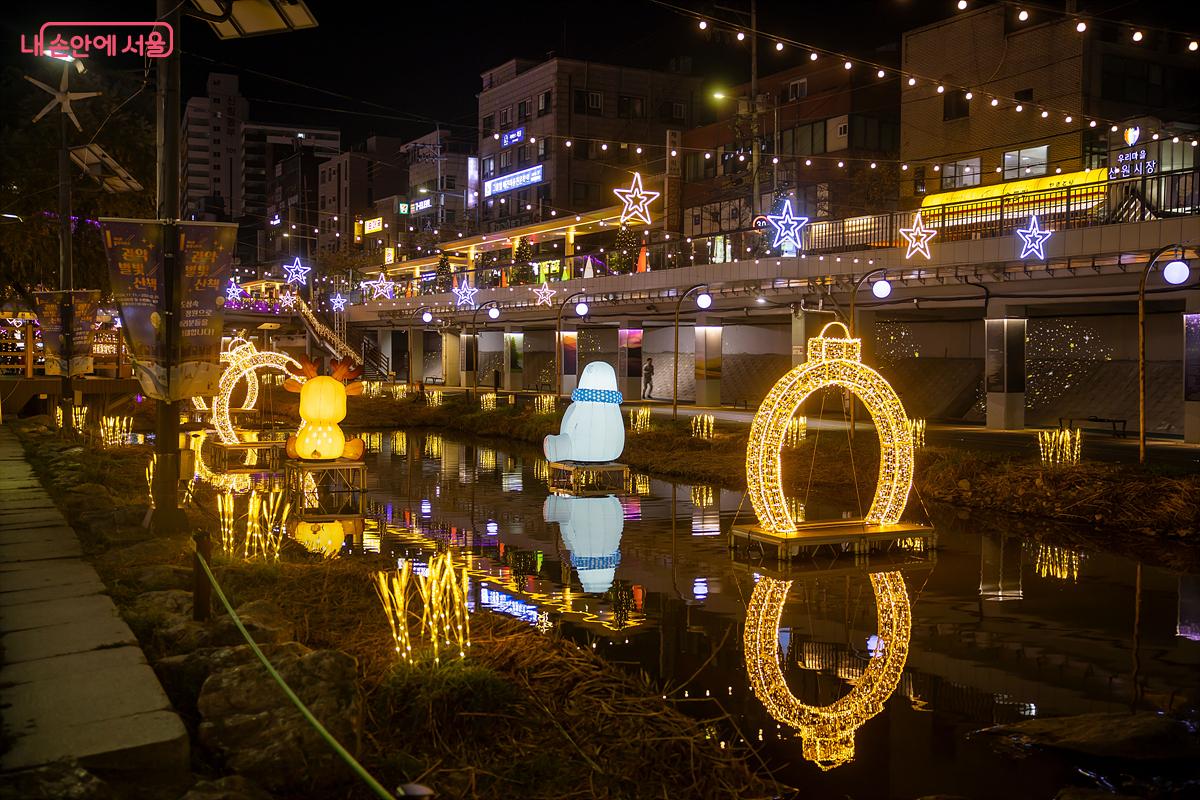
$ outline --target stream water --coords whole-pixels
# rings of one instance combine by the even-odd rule
[[[1078,766],[1045,754],[999,755],[989,739],[967,735],[990,725],[1046,716],[1166,708],[1200,696],[1200,576],[1176,574],[1099,551],[1080,552],[1045,543],[1045,531],[1024,530],[1017,522],[931,507],[937,547],[914,540],[868,559],[828,552],[779,568],[776,559],[730,555],[726,535],[743,493],[634,476],[618,498],[548,499],[546,463],[533,448],[462,441],[427,431],[367,433],[370,511],[379,526],[370,525],[363,547],[419,561],[445,545],[473,554],[471,604],[564,634],[616,664],[651,675],[689,712],[706,719],[727,712],[734,722],[713,724],[712,735],[724,742],[745,737],[757,747],[767,770],[808,797],[911,798],[940,793],[982,798],[1051,797],[1064,785],[1096,785]],[[853,692],[858,717],[840,732],[798,736],[795,728],[772,716],[751,688],[743,644],[749,599],[763,576],[792,580],[777,631],[782,675],[791,694],[806,706],[826,706]],[[885,601],[906,603],[912,628],[907,643],[893,638],[890,653],[881,646],[872,575],[899,574],[907,591]],[[871,661],[893,660],[902,667],[893,689]],[[807,506],[809,517],[840,517],[837,501],[825,501]]]

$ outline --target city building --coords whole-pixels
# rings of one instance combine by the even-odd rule
[[[710,88],[705,101],[717,112],[718,120],[683,132],[682,183],[681,203],[667,208],[668,227],[691,236],[750,230],[755,215],[772,212],[783,197],[791,197],[795,214],[813,219],[876,213],[894,208],[896,176],[893,163],[899,152],[899,75],[887,68],[881,78],[876,69],[860,64],[848,71],[841,60],[827,57],[757,79],[757,139],[761,144],[757,205],[752,200],[754,179],[751,143],[755,140],[755,111],[749,83],[726,89]],[[876,55],[876,62],[894,62],[894,53]]]
[[[474,136],[455,135],[440,128],[403,146],[409,170],[409,225],[416,231],[426,232],[441,231],[467,234],[476,229],[480,195],[479,178],[479,159],[475,156],[476,144]]]
[[[549,218],[551,211],[588,211],[613,204],[612,188],[627,184],[631,171],[662,173],[668,132],[682,130],[694,123],[701,81],[688,75],[552,57],[541,62],[516,58],[483,73],[478,105],[481,195],[480,220],[482,231],[497,230]]]
[[[404,142],[395,137],[371,136],[363,143],[326,161],[318,170],[319,218],[319,248],[325,251],[346,249],[364,243],[363,220],[375,217],[375,200],[394,195],[402,196],[408,193],[408,169],[403,150]]]
[[[917,206],[927,194],[1046,177],[1059,186],[1095,182],[1086,171],[1110,166],[1110,155],[1126,145],[1122,121],[1151,117],[1170,127],[1196,122],[1194,96],[1200,73],[1194,56],[1178,48],[1166,35],[1150,34],[1135,42],[1128,27],[1096,20],[1084,25],[1069,15],[996,3],[903,34],[902,69],[913,76],[902,87],[901,159],[909,166],[899,188],[905,207]],[[1186,145],[1150,158],[1159,171],[1190,167],[1192,150]]]

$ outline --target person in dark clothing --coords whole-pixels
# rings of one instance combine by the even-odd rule
[[[653,362],[651,358],[647,358],[642,371],[642,382],[643,380],[642,395],[642,399],[652,399],[654,367]]]

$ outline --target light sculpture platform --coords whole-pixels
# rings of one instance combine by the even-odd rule
[[[756,584],[749,603],[744,634],[744,652],[748,676],[753,691],[773,718],[798,730],[804,757],[824,769],[830,769],[854,759],[856,730],[879,713],[899,683],[908,654],[912,622],[910,603],[902,573],[898,571],[870,573],[876,605],[878,638],[864,671],[847,694],[827,706],[805,705],[790,692],[780,665],[778,631],[780,620],[792,582],[763,576]]]
[[[865,551],[870,540],[889,540],[933,532],[926,526],[900,522],[913,480],[913,437],[904,409],[894,390],[880,374],[861,362],[861,340],[850,338],[848,330],[839,322],[830,323],[808,342],[809,360],[785,374],[769,392],[754,417],[747,446],[746,465],[748,491],[759,525],[734,525],[731,530],[731,545],[739,539],[777,545],[781,560],[786,552],[794,556],[801,547],[840,543],[856,544]],[[847,388],[864,403],[874,422],[879,437],[880,457],[878,485],[870,508],[863,519],[796,522],[782,487],[780,454],[787,435],[789,422],[811,394],[826,387]],[[825,335],[833,325],[840,326],[847,336],[840,337]]]

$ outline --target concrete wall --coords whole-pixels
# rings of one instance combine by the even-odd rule
[[[722,352],[722,376],[721,403],[746,403],[753,406],[763,398],[777,380],[790,369],[791,325],[725,325],[723,329]]]

